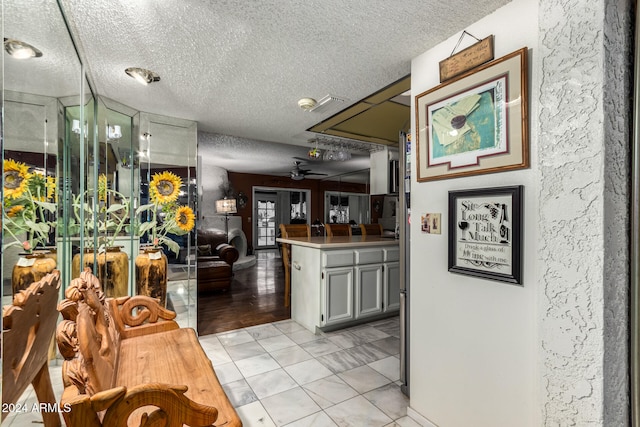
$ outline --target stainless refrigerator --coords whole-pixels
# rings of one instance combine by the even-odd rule
[[[400,344],[400,368],[401,390],[405,395],[410,396],[409,373],[410,369],[409,350],[409,326],[410,273],[410,194],[411,172],[411,131],[407,133],[400,132],[399,139],[400,157],[399,166],[399,175],[405,179],[399,179],[399,201],[398,236],[400,240]]]

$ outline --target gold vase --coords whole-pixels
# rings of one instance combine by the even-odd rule
[[[166,256],[160,248],[150,248],[145,250],[136,257],[135,263],[136,293],[139,295],[144,295],[159,299],[162,306],[166,306],[167,278],[168,261]]]
[[[96,275],[99,279],[106,297],[120,297],[128,295],[129,264],[127,254],[121,251],[121,247],[108,247],[105,251],[101,252],[96,255],[93,249],[85,249],[83,259],[83,265],[82,270],[87,267],[95,271]],[[72,264],[72,274],[73,278],[79,277],[80,271],[80,254],[76,254],[73,259]],[[96,256],[97,258],[97,264],[94,270],[94,264],[96,264]]]
[[[36,252],[29,254],[21,254],[17,264],[13,267],[12,276],[12,291],[15,295],[18,291],[26,289],[29,285],[41,279],[56,268],[56,261],[50,257],[44,252]]]

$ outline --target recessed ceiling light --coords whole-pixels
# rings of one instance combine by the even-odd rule
[[[147,85],[150,83],[160,81],[160,76],[156,73],[150,70],[145,69],[136,67],[130,67],[125,70],[126,74],[135,79],[142,84]]]
[[[6,52],[13,57],[19,59],[25,59],[35,57],[40,57],[43,55],[41,51],[28,43],[13,39],[4,38],[4,47]]]
[[[316,106],[317,102],[315,99],[311,98],[301,98],[298,102],[298,106],[302,109],[306,111],[308,111],[312,109]]]

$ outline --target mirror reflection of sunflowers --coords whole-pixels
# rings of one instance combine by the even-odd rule
[[[50,233],[56,226],[54,215],[56,211],[56,182],[54,177],[46,176],[38,170],[30,168],[27,164],[6,158],[3,162],[3,205],[2,216],[3,238],[3,250],[12,246],[21,246],[25,253],[30,253],[37,247],[47,245],[50,239]]]
[[[177,255],[180,249],[179,244],[170,238],[167,234],[184,235],[191,231],[195,224],[195,214],[189,206],[177,204],[177,200],[183,184],[180,177],[169,171],[154,174],[149,185],[149,193],[150,203],[139,207],[136,212],[136,217],[142,219],[143,213],[148,213],[148,221],[140,224],[137,232],[141,236],[148,232],[149,241],[156,247],[164,245]]]

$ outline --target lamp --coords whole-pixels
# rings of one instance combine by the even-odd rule
[[[107,128],[107,138],[111,140],[118,139],[122,137],[121,126],[119,125],[108,125]]]
[[[81,130],[80,125],[80,121],[76,119],[75,119],[73,120],[72,121],[72,132],[78,134],[79,134]]]
[[[225,238],[228,244],[228,214],[237,212],[236,203],[236,199],[230,199],[225,197],[225,198],[216,201],[216,209],[217,213],[225,213]]]

